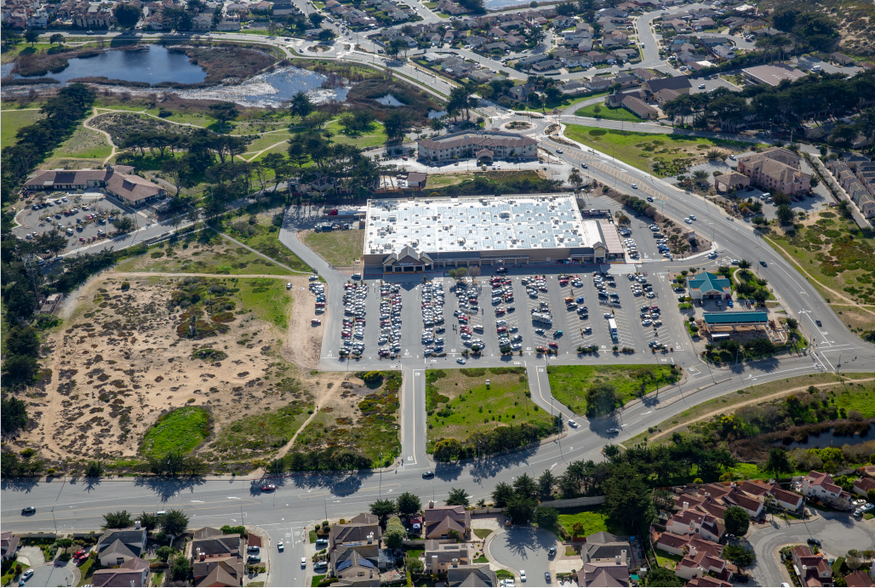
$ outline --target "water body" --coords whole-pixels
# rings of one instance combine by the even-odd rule
[[[394,107],[401,106],[405,105],[392,95],[388,94],[380,98],[376,99],[377,102],[385,106],[391,106]]]
[[[841,447],[846,444],[853,445],[875,440],[875,427],[871,426],[865,435],[843,436],[836,436],[832,429],[823,433],[818,436],[810,435],[805,443],[795,442],[785,446],[788,449],[803,448],[807,449],[814,448]]]
[[[447,115],[448,113],[447,111],[443,110],[440,111],[430,110],[428,114],[428,118],[431,119],[438,119],[442,117]]]
[[[229,101],[246,106],[259,107],[272,106],[277,107],[288,101],[298,92],[304,92],[315,102],[319,103],[333,100],[344,101],[349,91],[349,86],[340,86],[332,88],[323,88],[322,84],[328,78],[320,73],[294,67],[286,67],[256,76],[240,84],[230,85],[221,85],[211,88],[191,90],[172,90],[181,97],[189,99],[218,100]]]
[[[496,10],[509,7],[522,8],[528,8],[531,0],[486,0],[485,4],[486,10]]]
[[[200,67],[189,62],[189,58],[185,54],[171,52],[165,47],[157,45],[149,45],[147,50],[129,51],[108,51],[93,57],[69,59],[69,66],[59,73],[50,72],[43,76],[29,76],[25,79],[51,78],[64,82],[77,78],[92,77],[102,77],[127,81],[155,84],[162,82],[193,83],[203,82],[207,73]],[[25,78],[16,74],[14,78]]]

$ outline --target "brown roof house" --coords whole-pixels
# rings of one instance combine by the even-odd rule
[[[813,470],[802,479],[801,492],[808,497],[815,497],[840,509],[849,510],[850,508],[851,495],[833,482],[832,478],[829,474],[817,472]]]
[[[875,490],[875,480],[868,478],[861,478],[854,481],[853,486],[853,491],[857,494],[865,498],[866,498],[869,490]]]
[[[875,587],[875,583],[864,571],[857,571],[847,575],[844,578],[846,586],[853,588],[868,588]]]
[[[578,571],[578,586],[583,587],[626,587],[630,586],[630,578],[628,566],[624,563],[612,562],[606,563],[586,563],[581,570]]]
[[[13,536],[11,532],[6,531],[1,533],[0,534],[0,556],[2,556],[2,561],[14,558],[19,546],[19,539],[17,536]]]
[[[749,177],[753,184],[774,192],[781,192],[787,195],[793,195],[810,191],[810,175],[800,171],[799,166],[799,156],[791,151],[780,147],[772,147],[758,153],[738,158],[738,171]]]
[[[675,513],[668,521],[666,525],[666,531],[679,535],[692,534],[696,534],[707,540],[715,542],[719,542],[725,531],[722,521],[713,516],[692,510],[686,509],[678,513]]]
[[[821,554],[814,554],[808,545],[800,545],[793,548],[791,553],[794,570],[801,581],[803,586],[828,586],[832,585],[832,571],[825,557]]]
[[[453,530],[464,540],[469,538],[471,526],[471,515],[464,507],[459,505],[452,506],[434,507],[434,501],[429,501],[429,507],[424,511],[425,533],[425,539],[449,539]]]
[[[448,569],[468,565],[471,561],[469,545],[465,543],[446,543],[442,544],[435,540],[427,540],[425,543],[425,550],[424,554],[426,571],[430,574],[439,574],[447,572]]]
[[[379,524],[379,519],[369,513],[363,513],[353,518],[349,523],[341,524],[337,524],[332,527],[329,536],[329,549],[332,550],[344,545],[358,545],[369,544],[378,546],[382,535],[382,530]]]
[[[240,534],[224,534],[220,529],[206,527],[196,531],[190,549],[193,562],[193,574],[196,586],[240,586],[245,574],[245,567],[242,557],[242,540]]]
[[[82,190],[102,188],[110,195],[120,199],[133,206],[141,206],[166,196],[166,191],[160,186],[132,173],[133,168],[129,166],[107,165],[106,169],[96,170],[37,170],[25,184],[25,189],[29,191]]]
[[[735,171],[715,176],[714,180],[715,188],[718,192],[725,193],[734,190],[742,190],[748,188],[750,185],[750,178],[743,174]]]
[[[147,580],[149,575],[150,565],[146,560],[136,557],[127,561],[117,568],[111,569],[101,569],[94,572],[92,579],[92,585],[96,587],[141,587],[148,586]]]
[[[338,585],[353,586],[380,586],[380,572],[377,558],[364,555],[357,549],[349,547],[343,547],[332,554],[332,569],[335,577],[342,582]]]
[[[96,548],[101,565],[108,568],[119,566],[131,559],[138,558],[144,551],[147,545],[147,539],[146,528],[130,528],[128,529],[116,529],[108,530],[99,539]]]

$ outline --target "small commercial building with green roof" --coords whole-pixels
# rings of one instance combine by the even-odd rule
[[[741,312],[703,313],[703,317],[707,325],[712,326],[753,325],[758,324],[766,324],[768,321],[768,313],[764,311],[745,311]]]
[[[690,291],[690,295],[694,300],[731,298],[731,283],[729,279],[714,273],[705,272],[688,278],[688,283]]]

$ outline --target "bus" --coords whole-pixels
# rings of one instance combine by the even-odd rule
[[[618,338],[618,334],[617,325],[615,319],[611,318],[610,320],[609,318],[609,328],[611,335],[612,339],[616,340]]]

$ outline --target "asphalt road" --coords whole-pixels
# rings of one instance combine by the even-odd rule
[[[507,567],[516,572],[516,581],[520,581],[520,572],[524,571],[526,575],[526,584],[533,586],[546,586],[545,573],[549,571],[549,559],[547,553],[550,547],[563,548],[553,533],[538,528],[514,526],[510,528],[499,530],[497,535],[490,540],[488,548],[489,555],[502,565]],[[554,584],[555,579],[551,578],[550,584]]]

